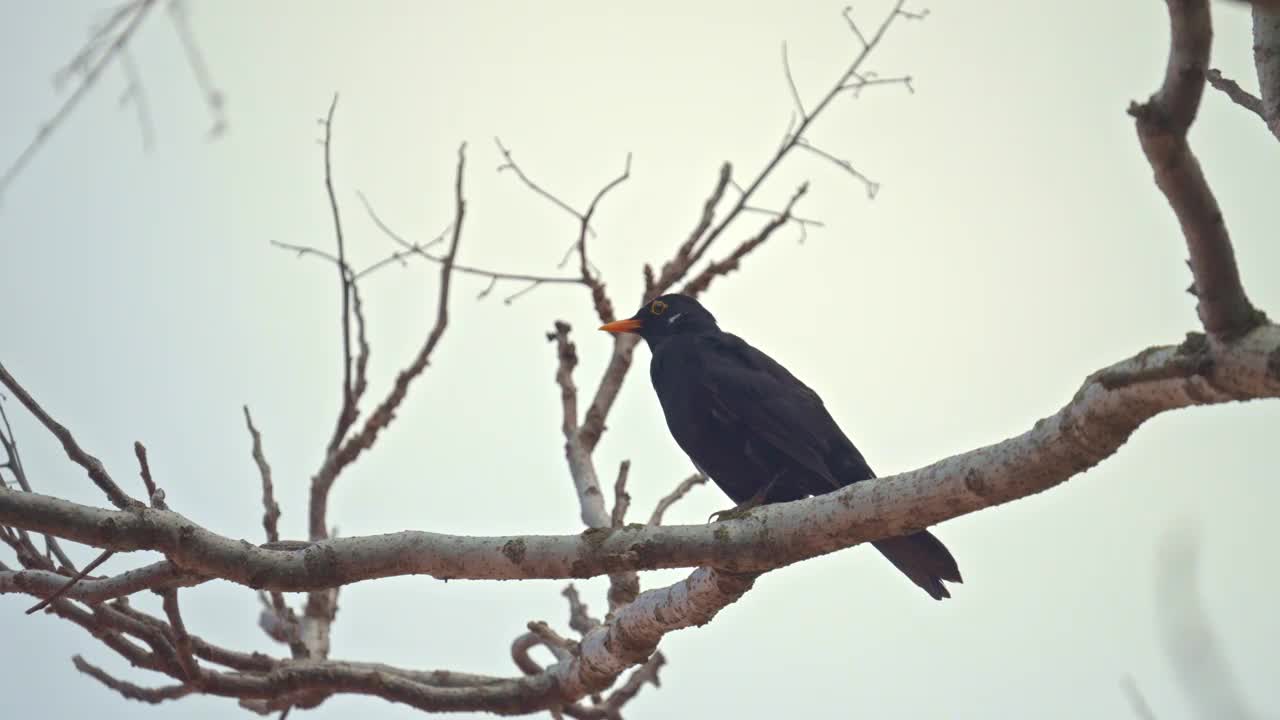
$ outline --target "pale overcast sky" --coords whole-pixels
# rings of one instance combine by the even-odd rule
[[[572,219],[497,171],[499,135],[531,175],[572,203],[582,204],[633,155],[632,178],[601,206],[594,258],[626,312],[640,300],[642,261],[662,262],[692,227],[723,160],[747,178],[775,147],[792,107],[779,59],[787,41],[799,90],[811,102],[845,67],[855,47],[836,3],[225,2],[188,2],[193,32],[226,103],[227,133],[207,141],[211,120],[165,13],[151,17],[133,46],[155,125],[155,148],[145,153],[134,110],[117,104],[125,76],[115,67],[3,198],[0,207],[0,359],[124,481],[136,477],[130,444],[143,440],[172,506],[219,533],[260,540],[259,488],[239,407],[252,405],[277,477],[286,536],[304,537],[306,481],[319,463],[338,399],[337,295],[331,266],[273,249],[270,240],[331,246],[317,121],[338,91],[334,166],[353,256],[367,263],[392,249],[359,209],[360,190],[403,235],[426,239],[450,221],[456,146],[470,142],[463,261],[510,271],[551,272],[575,232]],[[1088,373],[1154,344],[1177,343],[1197,325],[1177,222],[1154,186],[1124,108],[1159,85],[1168,41],[1162,2],[931,3],[928,20],[897,25],[870,67],[914,77],[915,95],[894,86],[836,102],[810,137],[881,184],[878,198],[821,158],[795,155],[765,188],[761,203],[780,204],[802,179],[813,184],[799,211],[827,226],[780,235],[704,298],[723,325],[777,357],[817,391],[881,475],[905,470],[1021,432],[1068,400]],[[1201,545],[1200,593],[1242,692],[1264,716],[1277,706],[1276,439],[1278,402],[1177,411],[1152,420],[1113,459],[1048,493],[939,526],[967,578],[947,603],[932,602],[869,548],[855,548],[769,574],[709,626],[668,635],[662,689],[647,688],[628,710],[631,717],[1131,718],[1120,679],[1131,673],[1162,720],[1194,717],[1166,652],[1156,585],[1162,548],[1176,528],[1190,528]],[[543,337],[556,318],[572,322],[582,362],[577,382],[592,388],[610,349],[580,288],[543,287],[507,307],[477,280],[457,278],[451,325],[435,360],[378,448],[338,482],[330,515],[344,536],[412,528],[457,533],[572,533],[581,529],[559,437],[553,349]],[[561,582],[441,582],[423,577],[365,583],[344,589],[333,641],[335,657],[513,675],[508,646],[531,618],[566,625]],[[234,701],[196,697],[156,708],[127,701],[73,670],[74,652],[144,685],[168,681],[127,667],[69,622],[22,615],[29,598],[0,595],[0,660],[0,688],[12,717],[228,717]],[[1191,139],[1225,211],[1248,292],[1260,307],[1280,314],[1280,246],[1275,241],[1276,142],[1256,118],[1210,91]],[[16,155],[60,100],[49,80],[111,3],[0,1],[0,165]],[[640,352],[596,458],[603,474],[630,457],[635,512],[644,513],[692,468],[667,434]],[[420,342],[434,312],[435,268],[387,269],[365,283],[377,394]],[[231,647],[279,652],[256,627],[257,599],[238,586],[217,582],[183,594],[192,632]],[[22,412],[8,405],[36,489],[101,505],[102,499]],[[1215,64],[1253,88],[1248,12],[1217,2]],[[414,710],[349,695],[326,702],[314,717],[404,718]],[[729,502],[707,486],[673,509],[669,521],[694,524]],[[580,583],[595,610],[603,606],[602,582]],[[855,13],[873,23],[886,4],[865,3]],[[763,221],[753,216],[728,234],[736,242]],[[642,576],[646,588],[681,577],[666,571]],[[110,561],[108,571],[155,558],[131,556]]]

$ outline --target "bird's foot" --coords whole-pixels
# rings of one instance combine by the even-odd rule
[[[771,482],[752,496],[752,497],[730,509],[714,512],[708,518],[708,523],[742,518],[747,516],[753,510],[763,504],[774,484]]]

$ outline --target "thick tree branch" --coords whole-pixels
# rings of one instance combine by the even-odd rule
[[[313,590],[393,575],[426,574],[441,578],[499,579],[588,577],[624,571],[708,565],[736,572],[759,572],[871,540],[898,535],[1045,490],[1111,456],[1137,427],[1157,413],[1184,407],[1280,396],[1280,327],[1266,324],[1233,343],[1217,346],[1196,335],[1180,346],[1154,347],[1092,375],[1070,402],[1023,434],[898,475],[857,483],[829,495],[756,509],[748,517],[709,525],[605,528],[569,536],[462,537],[415,531],[321,541],[297,551],[267,550],[212,533],[175,512],[145,508],[117,512],[32,493],[0,489],[0,523],[118,551],[149,549],[163,552],[172,563],[190,573],[219,577],[250,586],[289,591]]]
[[[1262,321],[1262,316],[1251,305],[1242,286],[1222,213],[1187,140],[1187,132],[1194,120],[1205,86],[1212,36],[1208,0],[1168,0],[1172,40],[1163,84],[1146,104],[1132,103],[1128,112],[1134,117],[1141,146],[1153,170],[1157,186],[1164,193],[1180,223],[1189,251],[1199,317],[1212,339],[1227,341],[1246,333]]]

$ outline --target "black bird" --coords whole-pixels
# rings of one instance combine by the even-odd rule
[[[857,481],[876,477],[861,454],[836,424],[817,394],[770,357],[733,334],[722,331],[711,313],[689,295],[667,294],[647,303],[632,317],[603,325],[601,331],[638,333],[652,349],[650,376],[672,435],[700,471],[710,477],[739,506],[730,512],[745,510],[763,503],[784,502],[833,491]],[[875,541],[873,545],[901,571],[937,600],[951,596],[943,581],[962,582],[958,566],[942,542],[925,530],[908,535]]]

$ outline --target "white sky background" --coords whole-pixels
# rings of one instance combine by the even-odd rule
[[[692,227],[724,159],[747,179],[776,145],[792,107],[779,60],[786,40],[799,88],[812,105],[855,50],[837,3],[347,3],[190,3],[196,38],[227,103],[229,133],[206,142],[209,119],[165,14],[153,16],[134,44],[157,129],[156,148],[144,153],[133,110],[116,107],[124,76],[114,69],[3,199],[0,215],[0,359],[134,491],[133,440],[143,440],[171,506],[217,532],[260,541],[260,490],[239,408],[249,402],[263,431],[289,538],[305,536],[305,491],[337,412],[339,368],[338,297],[332,266],[270,247],[270,239],[332,247],[316,120],[340,91],[333,158],[352,256],[372,262],[392,249],[365,217],[354,194],[360,189],[403,235],[426,239],[450,221],[456,145],[468,140],[467,217],[459,259],[496,269],[549,273],[575,235],[573,219],[496,170],[498,134],[535,180],[580,206],[634,154],[632,176],[600,208],[593,256],[622,312],[639,303],[641,262],[662,262]],[[1154,186],[1124,107],[1155,89],[1166,61],[1167,23],[1162,2],[934,4],[928,21],[896,25],[871,68],[915,77],[915,95],[892,86],[835,104],[810,137],[883,185],[877,198],[824,160],[797,153],[767,186],[759,203],[780,205],[801,179],[813,182],[799,212],[826,222],[799,245],[795,228],[783,232],[704,298],[724,326],[772,354],[817,390],[881,475],[904,470],[1020,432],[1067,401],[1087,373],[1154,344],[1176,343],[1197,325],[1178,225]],[[949,602],[935,604],[869,548],[852,549],[769,574],[709,626],[668,635],[663,683],[629,705],[631,717],[1131,718],[1119,681],[1132,672],[1162,720],[1193,716],[1164,650],[1155,580],[1162,548],[1173,529],[1191,527],[1201,544],[1200,591],[1241,687],[1257,709],[1274,712],[1279,629],[1274,524],[1276,402],[1171,412],[1148,423],[1112,460],[1051,492],[940,526],[967,579]],[[470,534],[578,532],[580,524],[559,436],[554,350],[543,337],[557,317],[574,323],[580,386],[592,389],[610,349],[580,287],[544,287],[506,307],[499,294],[476,302],[484,282],[457,277],[449,333],[388,434],[336,486],[330,516],[344,536],[412,528]],[[566,624],[561,582],[441,582],[426,577],[364,583],[342,591],[333,654],[416,667],[514,675],[507,647],[531,618]],[[196,698],[156,708],[126,701],[73,670],[73,652],[147,685],[159,679],[128,668],[70,623],[20,614],[30,599],[0,595],[0,646],[1,692],[13,717],[226,717],[232,700]],[[1258,306],[1280,313],[1280,249],[1274,241],[1275,142],[1258,120],[1210,90],[1192,139],[1227,216],[1247,289]],[[48,82],[108,3],[0,1],[0,163],[16,154],[59,100]],[[692,469],[666,432],[641,349],[596,458],[604,478],[629,457],[636,517]],[[434,313],[436,267],[387,268],[364,284],[376,397],[420,343]],[[256,627],[257,600],[245,589],[216,582],[182,594],[192,632],[231,647],[279,652]],[[8,405],[36,490],[102,505],[102,498],[13,403]],[[1253,88],[1247,12],[1215,2],[1216,66]],[[414,711],[374,699],[338,697],[315,716],[407,717]],[[674,508],[668,521],[694,523],[731,503],[707,486]],[[765,221],[748,215],[727,234],[725,249]],[[579,583],[594,610],[604,607],[602,582]],[[679,572],[644,574],[645,588],[673,581]],[[874,23],[883,4],[865,4],[857,16]]]

